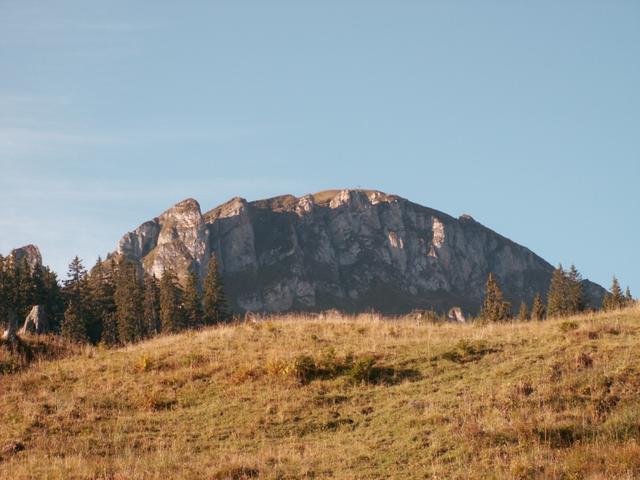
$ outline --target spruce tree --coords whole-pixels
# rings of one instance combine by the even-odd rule
[[[567,275],[560,264],[553,272],[548,293],[547,306],[547,317],[562,316],[566,316],[570,314],[572,310],[571,290],[567,279]]]
[[[1,331],[8,327],[7,323],[10,316],[12,289],[12,278],[8,263],[3,256],[0,255],[0,323]]]
[[[143,295],[143,290],[136,266],[134,263],[124,260],[118,266],[115,285],[115,300],[118,325],[119,340],[123,343],[132,343],[140,340],[145,337],[146,333],[144,322]]]
[[[96,343],[101,340],[104,327],[105,319],[116,312],[115,295],[115,288],[113,276],[113,270],[107,267],[100,257],[88,277],[87,286],[88,284],[89,307],[91,314],[90,323],[88,326],[88,334],[92,342]]]
[[[121,344],[118,326],[118,317],[116,312],[112,312],[107,314],[103,319],[103,326],[102,331],[101,338],[100,342],[105,345],[111,347],[116,346]]]
[[[14,286],[15,290],[14,305],[18,316],[21,321],[27,316],[35,302],[35,290],[31,268],[25,256],[20,260],[13,263],[14,276],[15,280]]]
[[[171,269],[165,270],[161,279],[159,288],[160,294],[160,317],[162,332],[177,332],[185,329],[185,323],[182,308],[182,297],[183,293],[181,288],[178,283],[176,275]]]
[[[86,325],[87,324],[85,315],[86,315],[81,305],[72,297],[64,314],[64,318],[61,327],[63,336],[72,341],[80,343],[89,341],[88,340]]]
[[[223,283],[218,271],[217,261],[214,255],[210,261],[208,271],[204,281],[203,292],[203,310],[205,322],[208,325],[220,323],[229,321],[231,317],[227,303]]]
[[[64,292],[69,302],[73,299],[78,304],[82,304],[86,298],[87,288],[86,284],[87,272],[83,265],[82,260],[76,255],[72,260],[68,267],[67,280],[64,281]]]
[[[566,280],[568,283],[567,287],[569,295],[568,314],[574,314],[579,313],[585,310],[586,306],[581,275],[573,264],[572,264],[566,276]]]
[[[603,303],[603,310],[613,310],[618,309],[624,307],[626,302],[622,290],[616,277],[614,275],[612,282],[610,293],[606,294]]]
[[[185,317],[186,326],[189,328],[195,328],[202,325],[202,304],[198,287],[198,277],[196,272],[190,272],[187,281],[184,292],[183,301],[183,309]]]
[[[538,292],[534,298],[531,311],[531,319],[533,320],[540,321],[544,319],[545,315],[545,308],[540,295]]]
[[[143,307],[144,311],[144,323],[145,323],[148,335],[156,335],[161,332],[160,313],[160,299],[158,283],[154,275],[145,275],[144,282],[144,303]]]
[[[634,300],[631,293],[630,288],[627,286],[624,297],[625,297],[625,303],[627,306],[631,306],[633,304]]]
[[[79,257],[75,256],[71,262],[68,269],[67,278],[64,282],[63,293],[66,299],[67,307],[64,312],[64,316],[61,327],[62,334],[73,340],[80,341],[86,341],[89,339],[88,334],[88,326],[90,323],[90,313],[87,307],[89,298],[87,284],[87,273]]]
[[[61,324],[63,319],[65,308],[64,298],[60,287],[56,273],[51,270],[47,267],[42,267],[42,273],[44,288],[44,297],[42,303],[48,316],[50,330],[56,332],[60,332]]]
[[[486,321],[505,321],[510,319],[510,303],[503,300],[503,295],[492,273],[490,273],[488,277],[485,289],[485,296],[480,315],[481,318]]]
[[[520,305],[518,316],[518,320],[521,321],[526,321],[530,319],[529,316],[528,308],[526,302],[523,300]]]

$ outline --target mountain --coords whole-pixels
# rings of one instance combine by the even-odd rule
[[[332,190],[298,197],[287,195],[251,202],[237,197],[203,214],[196,199],[183,200],[158,217],[125,234],[111,258],[123,257],[141,264],[146,272],[161,276],[166,268],[173,268],[184,283],[189,270],[197,272],[202,279],[212,255],[216,256],[232,306],[236,311],[316,311],[334,308],[347,311],[375,310],[387,313],[400,313],[419,308],[445,310],[456,305],[473,314],[479,310],[488,273],[493,272],[508,299],[517,307],[522,299],[530,303],[536,293],[546,294],[554,267],[526,248],[498,234],[466,215],[456,219],[442,212],[419,205],[401,197],[372,190]],[[585,290],[592,305],[599,306],[605,291],[593,282],[584,281]]]

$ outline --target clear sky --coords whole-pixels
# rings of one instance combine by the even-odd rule
[[[575,264],[584,275],[608,287],[613,273],[640,295],[640,4],[639,0],[463,1],[176,1],[0,0],[0,253],[30,242],[39,245],[47,263],[63,274],[71,257],[78,253],[88,265],[115,248],[121,235],[186,197],[195,197],[205,211],[237,195],[251,200],[287,193],[299,195],[330,188],[367,187],[394,193],[455,216],[466,212],[492,229],[528,247],[552,263]]]

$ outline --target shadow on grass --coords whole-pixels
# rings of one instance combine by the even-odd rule
[[[500,352],[500,349],[490,346],[484,341],[480,341],[460,340],[455,346],[454,348],[439,355],[432,357],[431,361],[436,361],[442,359],[461,364],[473,362],[479,360],[488,354]]]

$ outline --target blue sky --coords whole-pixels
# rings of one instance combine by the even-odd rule
[[[487,226],[528,247],[552,263],[576,264],[584,275],[608,287],[613,273],[636,294],[640,294],[640,3],[636,1],[322,1],[61,1],[0,0],[0,253],[30,242],[40,246],[46,261],[62,274],[70,258],[78,253],[89,264],[115,248],[121,235],[187,196],[198,199],[204,211],[236,195],[252,200],[285,193],[302,194],[330,188],[367,187],[397,194],[456,216],[467,212]]]

